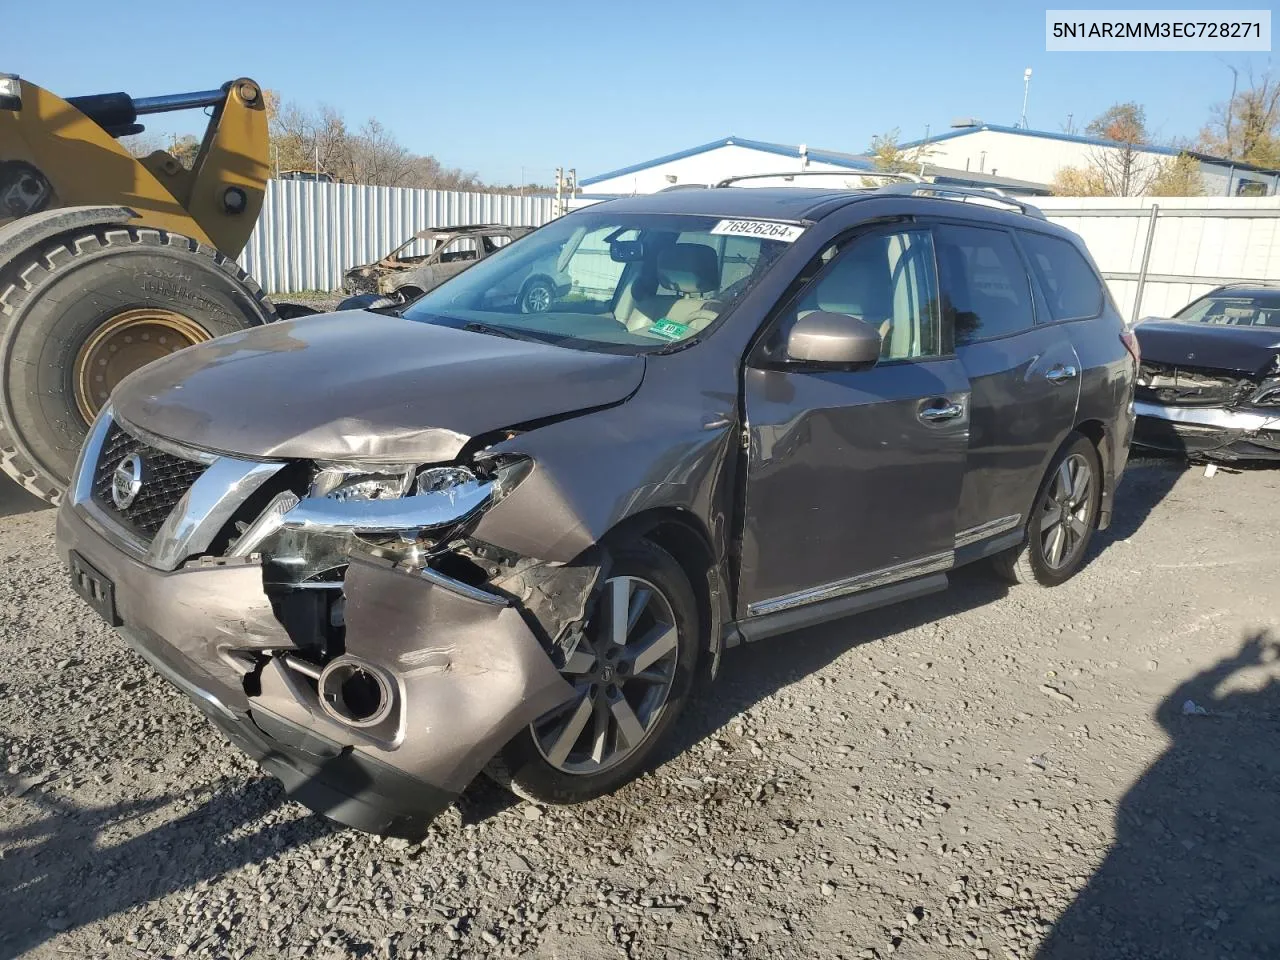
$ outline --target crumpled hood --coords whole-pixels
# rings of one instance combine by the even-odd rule
[[[619,402],[635,391],[644,374],[644,358],[583,351],[471,332],[364,311],[348,311],[275,323],[194,346],[138,370],[120,384],[110,401],[120,419],[163,437],[214,451],[253,457],[430,463],[453,460],[471,437],[509,426]]]
[[[1280,350],[1280,328],[1223,325],[1165,320],[1145,320],[1132,327],[1138,339],[1143,360],[1169,366],[1185,366],[1236,372],[1258,377],[1274,369],[1275,359]]]

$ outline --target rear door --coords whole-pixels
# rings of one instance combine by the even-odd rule
[[[860,591],[950,567],[966,449],[969,387],[940,313],[932,239],[928,230],[898,227],[860,235],[844,245],[811,283],[782,312],[744,373],[749,445],[738,615],[763,614]],[[766,362],[769,346],[784,342],[787,329],[800,315],[813,310],[848,313],[875,323],[883,333],[882,359],[875,367],[859,370],[791,370]]]
[[[1014,529],[1025,521],[1052,456],[1075,423],[1080,384],[1080,360],[1062,326],[1038,324],[1033,289],[1024,261],[1011,232],[998,227],[942,222],[934,227],[944,314],[954,325],[957,355],[970,383],[971,399],[968,463],[957,509],[957,547]]]

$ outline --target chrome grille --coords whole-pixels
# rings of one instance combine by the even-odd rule
[[[113,421],[107,431],[94,471],[91,496],[98,508],[123,527],[148,542],[153,538],[181,498],[207,469],[207,464],[181,458],[150,446],[126,432]],[[135,500],[125,509],[118,508],[112,498],[113,473],[123,460],[133,454],[139,455],[143,464],[143,481]]]

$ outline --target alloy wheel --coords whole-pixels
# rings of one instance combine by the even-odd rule
[[[539,313],[546,312],[551,305],[552,295],[551,291],[545,283],[535,283],[526,292],[523,299],[523,313]]]
[[[1065,458],[1058,467],[1043,500],[1040,518],[1041,551],[1046,564],[1053,570],[1060,570],[1070,563],[1088,534],[1093,480],[1093,471],[1085,457],[1077,453]]]
[[[679,635],[671,603],[654,584],[641,578],[621,576],[606,580],[596,615],[591,619],[578,645],[568,656],[560,672],[575,689],[575,697],[530,725],[533,741],[546,762],[561,772],[581,775],[598,773],[618,764],[637,751],[655,729],[669,698],[679,659]]]

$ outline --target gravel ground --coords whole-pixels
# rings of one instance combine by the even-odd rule
[[[960,573],[948,593],[729,653],[720,683],[702,695],[658,769],[609,798],[575,808],[536,808],[478,782],[419,845],[377,840],[327,823],[293,804],[71,596],[52,550],[52,516],[6,488],[0,554],[11,573],[0,586],[0,752],[0,956],[153,957],[889,957],[1054,958],[1275,957],[1280,937],[1280,827],[1274,814],[1280,767],[1274,744],[1280,717],[1280,573],[1274,548],[1280,471],[1220,472],[1213,478],[1165,461],[1134,462],[1122,488],[1115,528],[1099,538],[1086,571],[1060,589],[1002,588],[975,571]]]

